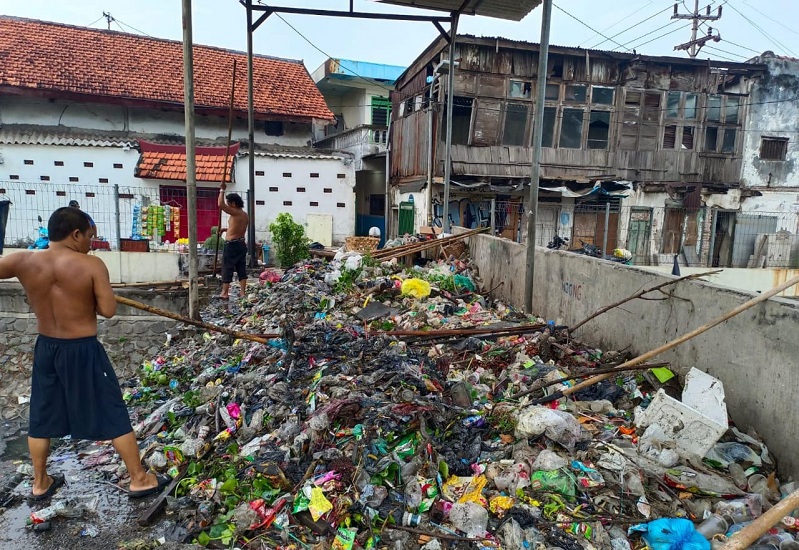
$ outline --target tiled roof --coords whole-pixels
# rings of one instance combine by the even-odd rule
[[[156,179],[186,181],[186,157],[185,146],[164,145],[140,141],[141,154],[134,172],[135,177]],[[207,182],[221,182],[225,164],[226,147],[196,147],[196,180]],[[234,159],[240,145],[236,143],[229,152],[226,182],[231,182]]]
[[[174,108],[183,108],[183,59],[181,42],[153,38],[119,32],[85,28],[28,19],[0,16],[0,89],[82,97],[88,96],[98,101],[168,105]],[[258,118],[307,121],[313,118],[332,120],[333,116],[302,62],[255,55],[254,62],[255,111]],[[216,110],[224,114],[228,110],[233,60],[237,59],[235,109],[241,114],[247,111],[247,54],[206,46],[194,45],[195,80],[195,100],[197,110]]]

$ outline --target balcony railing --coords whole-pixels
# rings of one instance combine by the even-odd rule
[[[385,152],[387,144],[388,134],[388,128],[385,126],[361,125],[334,135],[328,136],[317,142],[317,146],[321,148],[344,150],[360,147],[368,148],[376,146],[377,150],[371,151],[372,153],[381,152]]]

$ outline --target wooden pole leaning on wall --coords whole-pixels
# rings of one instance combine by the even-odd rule
[[[791,287],[799,284],[799,277],[795,277],[782,284],[742,304],[719,317],[659,347],[622,364],[612,372],[595,376],[574,386],[535,401],[535,404],[544,404],[573,394],[614,376],[617,371],[621,372],[630,367],[644,362],[689,340],[701,334],[758,304],[762,303]]]
[[[233,114],[235,93],[236,75],[237,61],[235,58],[233,62],[231,91],[229,104],[228,123],[228,131],[222,177],[221,181],[226,183],[228,176],[228,164],[232,134]],[[219,244],[221,237],[222,210],[220,207],[218,215],[217,232],[217,237],[215,245],[215,250],[212,277],[216,277],[219,251]]]
[[[242,332],[192,319],[175,313],[152,306],[127,298],[115,295],[116,301],[120,304],[138,309],[146,312],[182,322],[186,324],[207,330],[224,334],[237,338],[251,341],[263,344],[267,343],[269,339],[278,338],[282,335],[276,334],[255,335],[248,333]]]

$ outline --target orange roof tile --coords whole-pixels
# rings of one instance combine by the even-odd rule
[[[20,18],[0,16],[0,91],[33,92],[55,95],[88,96],[97,101],[111,102],[168,104],[178,109],[183,105],[183,59],[181,42],[153,38],[113,31],[99,30]],[[312,118],[333,120],[333,116],[302,62],[254,55],[254,105],[257,118],[307,121]],[[240,114],[247,111],[247,54],[194,44],[196,110],[228,111],[233,60],[237,59],[235,108]]]
[[[163,145],[139,140],[141,154],[134,172],[135,177],[156,179],[186,181],[186,157],[185,146],[177,145]],[[226,147],[196,147],[196,180],[207,182],[221,182],[225,164],[224,159]],[[239,147],[237,143],[229,148],[226,182],[232,182],[233,162]]]

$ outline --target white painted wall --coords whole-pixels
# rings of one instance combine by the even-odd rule
[[[794,277],[799,276],[799,270],[782,268],[751,269],[747,268],[715,268],[720,270],[719,273],[703,277],[703,279],[711,283],[739,290],[743,290],[751,292],[765,292],[777,286]],[[709,268],[703,267],[687,267],[681,266],[680,271],[681,276],[707,272]],[[671,274],[672,266],[638,266],[642,269],[665,274]],[[791,297],[799,297],[799,286],[795,286],[779,294],[780,296]]]
[[[304,159],[261,157],[256,159],[256,171],[264,171],[264,176],[256,176],[256,205],[255,226],[257,239],[272,242],[267,226],[282,212],[289,212],[297,223],[305,223],[308,214],[329,214],[333,216],[333,244],[342,243],[347,236],[355,235],[355,175],[352,162],[348,159]],[[247,157],[242,157],[237,164],[237,181],[245,180],[247,167]],[[319,178],[312,178],[310,173],[319,173]],[[283,173],[290,173],[292,177],[284,177]],[[296,191],[304,187],[304,192]],[[319,203],[312,207],[311,202]],[[264,201],[260,206],[257,201]],[[238,182],[237,187],[244,186]]]

